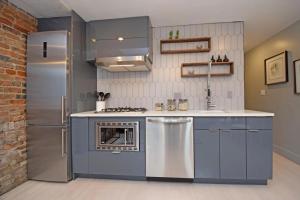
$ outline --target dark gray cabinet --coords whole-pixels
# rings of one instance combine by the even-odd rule
[[[251,130],[247,130],[247,179],[252,180],[258,180],[262,179],[264,180],[272,178],[272,130],[268,130],[250,129]]]
[[[196,117],[194,121],[195,178],[202,179],[212,179],[227,180],[248,181],[266,180],[272,178],[272,117]]]
[[[220,130],[220,178],[225,179],[246,179],[246,135],[245,130]]]
[[[226,182],[231,181],[245,182],[250,181],[264,181],[272,178],[272,117],[252,117],[242,118],[234,117],[230,118],[226,117],[203,117],[205,118],[198,117],[194,119],[194,134],[195,178],[198,179],[224,181]],[[98,118],[72,118],[72,153],[73,173],[78,174],[85,174],[111,176],[140,177],[145,177],[145,134],[146,129],[145,118],[141,117],[122,117],[116,118],[104,117]],[[140,152],[125,152],[99,151],[95,149],[95,134],[96,128],[95,124],[99,121],[139,121],[140,131]]]
[[[219,160],[220,160],[219,137],[220,137],[219,130],[195,130],[194,135],[195,164],[195,177],[198,178],[212,179],[216,179],[220,178],[220,165]]]
[[[122,117],[116,118],[102,117],[104,118],[90,118],[89,123],[89,139],[88,143],[89,155],[88,163],[89,167],[89,174],[101,175],[122,176],[134,176],[145,177],[145,118],[128,117],[126,118]],[[100,121],[113,122],[118,122],[122,121],[124,122],[135,121],[139,121],[140,145],[140,152],[131,152],[123,151],[119,152],[107,151],[104,150],[100,151],[96,150],[95,146],[96,142],[95,138],[96,128],[96,123]]]
[[[152,26],[150,20],[150,18],[145,16],[146,17],[137,17],[117,19],[102,20],[92,21],[88,22],[86,27],[87,33],[86,41],[87,45],[87,60],[93,60],[97,57],[106,57],[119,55],[120,56],[134,56],[141,52],[141,51],[145,50],[145,55],[147,52],[149,47],[152,46]],[[120,37],[126,38],[121,42],[116,39]],[[126,55],[123,54],[126,52]]]
[[[88,167],[88,138],[88,118],[72,118],[71,123],[71,131],[72,131],[71,135],[72,141],[72,159],[73,173],[80,173],[87,174],[89,170]]]
[[[125,152],[115,153],[107,151],[108,152],[102,151],[91,151],[89,154],[89,174],[107,175],[118,176],[136,176],[145,177],[145,157],[144,152]]]

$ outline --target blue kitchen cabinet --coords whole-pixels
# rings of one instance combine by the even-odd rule
[[[195,178],[214,179],[219,179],[220,177],[220,166],[219,159],[220,161],[219,136],[220,138],[219,130],[195,130],[194,134],[195,162]]]
[[[71,124],[72,152],[72,163],[73,173],[80,173],[87,174],[88,172],[88,156],[89,158],[88,151],[88,118],[71,118]]]
[[[114,176],[131,177],[145,177],[146,174],[145,169],[145,122],[145,118],[125,117],[116,117],[112,118],[106,117],[101,118],[90,118],[89,123],[89,158],[88,166],[89,164],[89,174],[94,175],[114,177]],[[100,150],[96,150],[96,140],[95,136],[96,132],[96,123],[100,121],[113,122],[122,122],[139,121],[140,147],[140,151],[124,151]]]
[[[135,17],[116,19],[101,20],[91,21],[87,23],[86,30],[87,34],[86,38],[87,50],[87,60],[89,61],[93,60],[98,57],[109,57],[118,55],[121,56],[136,56],[141,54],[141,51],[145,51],[147,53],[147,48],[152,46],[152,27],[151,22],[149,17],[144,16],[142,17]],[[124,40],[120,41],[116,39],[123,36]]]
[[[247,180],[266,180],[272,178],[272,118],[270,117],[261,118],[255,117],[257,118],[248,118],[247,121]]]
[[[123,151],[116,153],[109,151],[89,151],[89,174],[100,175],[118,176],[133,177],[133,176],[138,177],[145,177],[145,157],[144,152],[127,152]]]
[[[196,179],[210,180],[214,180],[217,182],[236,182],[266,183],[264,182],[272,177],[272,117],[196,117],[194,120],[195,176]]]
[[[245,180],[246,178],[246,131],[244,130],[220,130],[220,178],[223,179],[228,179],[235,180],[233,179]]]

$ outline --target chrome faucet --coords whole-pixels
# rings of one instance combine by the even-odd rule
[[[207,103],[207,110],[211,110],[215,107],[217,106],[213,104],[212,103],[212,94],[210,86],[211,79],[211,75],[212,61],[210,60],[208,64],[208,71],[207,75],[208,73],[207,80],[207,90],[206,88],[207,96],[206,95]]]

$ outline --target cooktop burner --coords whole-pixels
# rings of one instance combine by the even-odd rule
[[[115,108],[107,108],[100,112],[144,112],[148,110],[145,108],[141,108],[143,107],[139,108],[125,107],[119,107]]]

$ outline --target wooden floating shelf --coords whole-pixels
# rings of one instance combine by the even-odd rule
[[[211,48],[211,38],[209,37],[203,37],[199,38],[191,38],[179,39],[175,39],[161,40],[160,43],[160,48],[161,54],[172,54],[189,53],[197,53],[206,52],[210,52]],[[191,43],[194,42],[207,42],[207,48],[201,48],[189,49],[171,50],[163,50],[163,46],[164,44],[181,43]]]
[[[209,75],[207,73],[201,74],[185,74],[183,73],[183,69],[186,67],[201,67],[208,66],[208,62],[201,62],[197,63],[183,63],[181,67],[181,77],[205,77]],[[234,63],[232,62],[214,62],[213,61],[212,66],[223,65],[228,65],[229,67],[229,72],[227,73],[212,73],[211,76],[231,76],[234,72]]]

